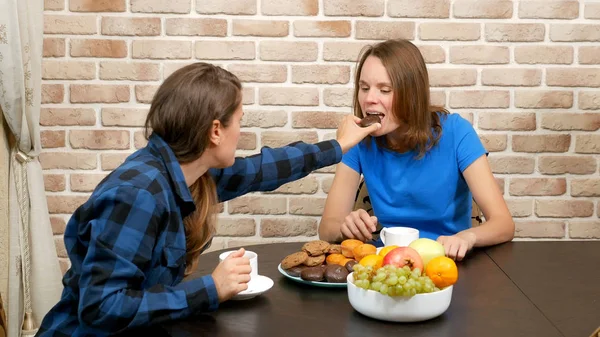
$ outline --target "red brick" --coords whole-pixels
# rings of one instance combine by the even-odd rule
[[[126,0],[69,0],[70,7],[69,8],[71,12],[126,12]]]

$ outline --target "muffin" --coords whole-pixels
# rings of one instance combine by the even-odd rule
[[[374,245],[368,244],[363,244],[356,246],[353,250],[354,259],[360,262],[360,260],[364,257],[368,255],[376,254],[377,249]]]
[[[362,241],[354,239],[347,239],[341,242],[342,253],[345,257],[350,258],[354,258],[353,249],[360,245],[364,244]]]

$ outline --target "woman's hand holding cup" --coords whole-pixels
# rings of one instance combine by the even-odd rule
[[[252,270],[249,258],[244,257],[245,251],[242,247],[240,249],[231,253],[220,262],[215,269],[212,274],[219,298],[219,302],[223,302],[228,300],[232,297],[245,290],[248,289],[248,283],[251,278],[250,274]]]

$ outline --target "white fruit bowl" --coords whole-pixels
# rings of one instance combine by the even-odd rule
[[[434,318],[444,313],[448,308],[451,302],[453,286],[447,287],[439,291],[431,293],[418,294],[411,297],[393,297],[385,295],[373,290],[367,290],[356,286],[353,282],[353,273],[350,273],[347,278],[347,288],[349,301],[354,309],[365,316],[380,320],[396,322],[413,322],[422,321]]]

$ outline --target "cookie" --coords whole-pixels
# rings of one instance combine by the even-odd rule
[[[322,281],[324,278],[324,269],[319,266],[315,267],[309,267],[302,270],[301,275],[300,274],[301,279],[308,281]]]
[[[303,265],[299,265],[285,270],[286,273],[291,276],[296,277],[300,277],[302,270],[310,267],[307,267]]]
[[[303,264],[307,259],[308,258],[308,254],[304,251],[300,251],[291,254],[287,256],[283,259],[281,263],[281,267],[284,269],[289,269],[296,266]]]
[[[325,254],[321,254],[323,255],[315,256],[308,256],[308,258],[304,261],[304,265],[309,266],[317,266],[323,264],[326,258]]]
[[[340,244],[331,244],[327,253],[330,254],[340,254],[342,253],[342,249]]]
[[[362,119],[361,118],[360,125],[363,127],[367,127],[373,124],[377,123],[381,123],[381,120],[379,116],[377,115],[367,115],[367,116]]]
[[[330,245],[328,242],[321,240],[314,240],[316,241],[311,241],[304,244],[302,248],[302,250],[308,253],[308,255],[313,256],[317,256],[325,254],[329,249]]]

